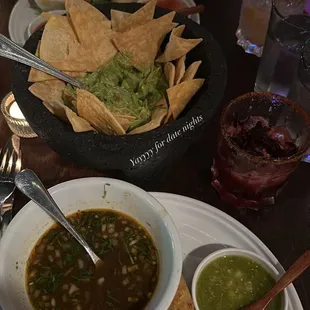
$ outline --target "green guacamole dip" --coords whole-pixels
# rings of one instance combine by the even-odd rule
[[[201,273],[198,279],[196,290],[196,297],[200,310],[239,310],[240,308],[250,304],[259,299],[276,283],[275,279],[261,266],[254,261],[245,257],[232,255],[219,258],[215,260],[206,266]],[[266,308],[269,310],[280,310],[282,306],[281,294]]]
[[[148,122],[151,117],[153,106],[163,98],[168,87],[168,83],[163,72],[161,65],[156,64],[144,71],[139,71],[131,65],[127,58],[118,53],[108,64],[103,66],[93,73],[89,73],[80,80],[85,84],[87,90],[97,96],[110,109],[112,113],[125,116],[134,116],[135,120],[131,123],[129,131]],[[63,94],[68,105],[68,100],[71,96],[75,97],[75,90],[68,84]]]

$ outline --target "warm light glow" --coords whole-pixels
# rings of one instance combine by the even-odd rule
[[[15,101],[10,105],[9,110],[9,112],[10,116],[16,119],[19,119],[24,120],[25,118],[20,109],[16,101]]]

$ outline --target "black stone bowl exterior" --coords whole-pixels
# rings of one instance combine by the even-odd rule
[[[214,115],[222,99],[226,84],[226,63],[220,48],[209,32],[201,26],[184,16],[177,14],[174,21],[180,24],[185,24],[186,28],[183,37],[190,38],[203,38],[203,42],[187,55],[187,66],[198,59],[203,61],[196,77],[206,79],[205,84],[190,102],[186,109],[177,120],[158,129],[138,135],[112,136],[90,132],[84,133],[75,133],[68,124],[63,122],[49,112],[44,106],[41,101],[29,92],[28,87],[32,84],[27,82],[30,68],[17,62],[13,69],[12,91],[24,115],[35,132],[54,150],[61,156],[84,166],[101,170],[120,170],[127,175],[139,180],[151,179],[157,174],[169,167],[176,159],[181,157],[192,142],[200,137],[204,127]],[[110,17],[110,9],[116,9],[129,12],[135,12],[140,6],[139,4],[110,4],[97,6],[106,16]],[[38,43],[42,35],[42,31],[38,31],[32,35],[26,43],[25,48],[34,54]],[[168,10],[157,8],[155,14],[156,18],[167,13]]]

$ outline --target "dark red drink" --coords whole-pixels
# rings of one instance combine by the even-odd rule
[[[275,198],[291,173],[296,167],[310,146],[310,122],[308,116],[294,103],[283,97],[267,93],[251,93],[240,97],[233,101],[222,114],[221,123],[221,132],[217,151],[212,168],[213,179],[212,184],[216,189],[222,199],[238,207],[246,207],[256,209],[263,205],[274,203]]]

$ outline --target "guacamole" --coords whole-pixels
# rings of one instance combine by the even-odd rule
[[[213,261],[204,268],[198,279],[196,290],[196,295],[198,304],[200,310],[237,310],[254,302],[264,296],[275,283],[275,279],[261,266],[254,261],[245,257],[232,255],[219,258]],[[278,310],[282,309],[281,304],[281,295],[278,295],[275,299],[267,308],[269,310]]]
[[[130,125],[129,130],[132,130],[148,122],[151,118],[153,107],[158,102],[164,97],[168,84],[160,64],[156,64],[144,71],[139,71],[131,65],[127,58],[118,53],[108,64],[103,66],[93,73],[89,73],[81,79],[87,90],[97,96],[110,110],[113,114],[123,116],[131,116],[135,118]],[[64,91],[64,99],[67,104],[75,97],[74,90],[69,84]]]

